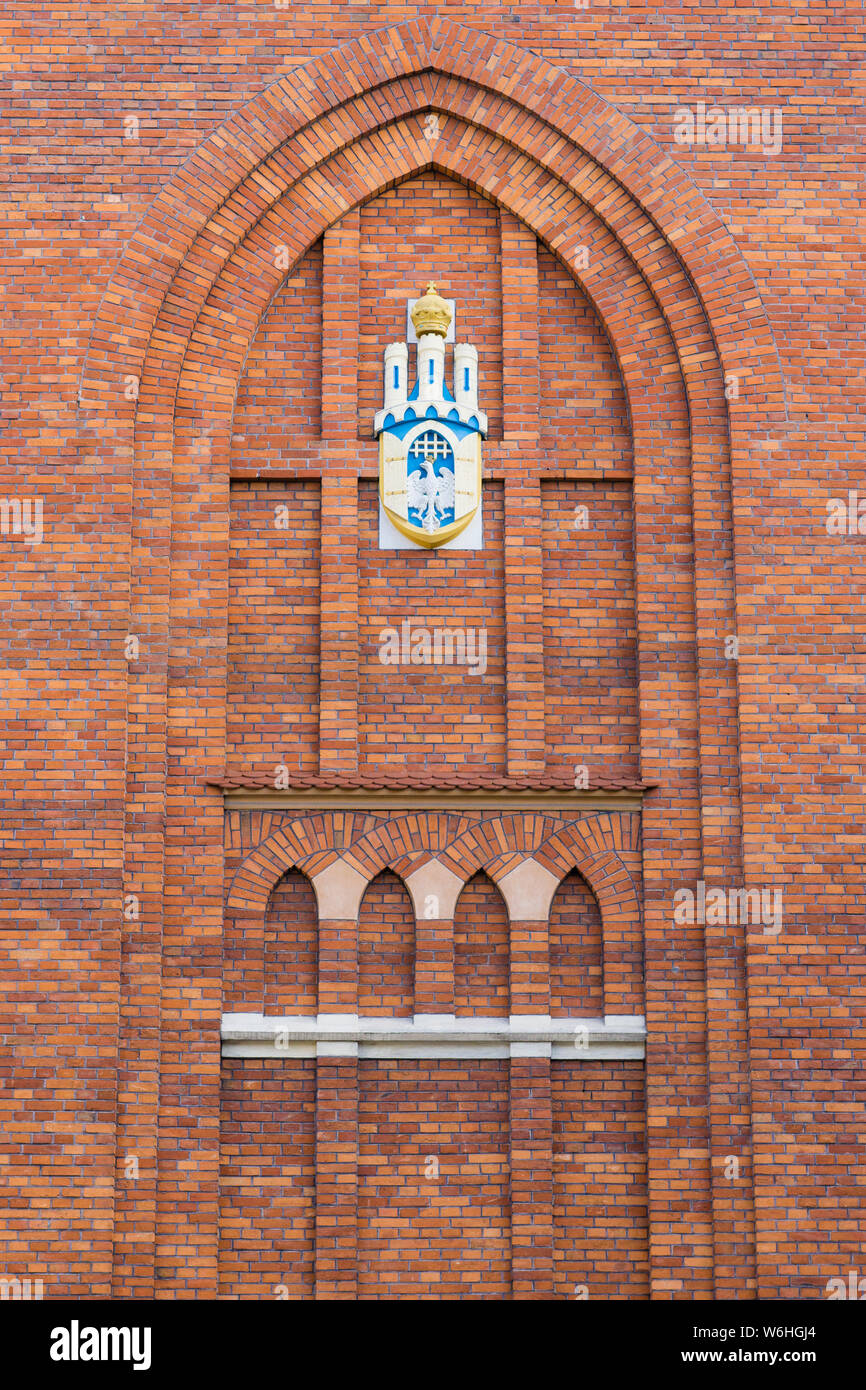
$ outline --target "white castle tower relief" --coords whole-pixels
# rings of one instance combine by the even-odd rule
[[[478,352],[472,344],[455,344],[453,392],[446,383],[446,339],[452,316],[451,308],[431,282],[410,314],[417,337],[416,379],[409,389],[409,349],[405,342],[389,344],[384,353],[383,408],[375,414],[374,430],[380,441],[380,498],[384,514],[399,534],[421,547],[432,549],[456,538],[469,526],[479,509],[481,498],[481,441],[487,432],[487,417],[478,407]]]

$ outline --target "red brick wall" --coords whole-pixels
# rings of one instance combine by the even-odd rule
[[[315,770],[318,748],[319,564],[320,504],[319,489],[312,483],[262,484],[239,482],[231,490],[231,526],[229,546],[228,657],[226,700],[226,759],[237,770],[265,769],[273,779],[281,766],[293,772]]]
[[[322,321],[322,243],[318,240],[306,256],[293,266],[266,311],[245,364],[235,406],[231,446],[233,461],[240,465],[260,459],[266,461],[295,439],[319,434],[321,422]]]
[[[405,886],[395,874],[387,871],[378,875],[367,888],[361,905],[358,935],[358,1012],[364,1016],[407,1017],[413,1013],[415,938],[415,918],[411,900]]]
[[[370,1061],[359,1067],[358,1298],[508,1298],[511,1294],[511,1248],[508,1063],[501,1061]],[[552,1064],[555,1297],[621,1299],[647,1297],[648,1265],[643,1076],[641,1064],[561,1063]],[[312,1297],[312,1061],[269,1062],[233,1059],[225,1062],[222,1095],[220,1293],[228,1298]]]
[[[591,1299],[645,1299],[649,1293],[648,1210],[645,1139],[645,1102],[643,1066],[638,1063],[555,1062],[551,1065],[554,1165],[554,1268],[557,1297]]]
[[[311,1298],[314,1290],[315,1138],[315,1060],[224,1060],[220,1100],[220,1205],[219,1296],[229,1298],[262,1299]]]
[[[422,554],[418,549],[389,551],[378,548],[378,494],[375,486],[363,481],[360,488],[359,595],[359,759],[370,767],[425,770],[444,766],[505,771],[505,680],[502,488],[494,483],[485,487],[483,505],[484,549],[480,551],[438,551]],[[474,633],[469,652],[480,653],[478,632],[485,632],[486,668],[475,674],[465,665],[384,665],[380,659],[381,635],[387,628],[401,632],[403,621],[432,630],[439,628]]]
[[[358,1212],[358,1298],[508,1298],[510,1293],[510,1257],[507,1062],[484,1061],[452,1063],[408,1060],[399,1062],[369,1061],[360,1063],[360,1142]]]
[[[628,485],[546,481],[542,487],[545,691],[546,695],[545,733],[549,767],[585,767],[591,783],[602,773],[629,781],[639,778],[639,737],[631,492]]]
[[[601,915],[596,901],[588,885],[577,873],[571,872],[561,883],[554,896],[549,916],[550,990],[550,1012],[553,1017],[581,1016],[598,1018],[604,1014],[603,947]]]
[[[213,1296],[218,1283],[219,1176],[212,1135],[220,1118],[219,1016],[225,998],[262,999],[263,982],[239,984],[264,919],[222,914],[223,808],[216,787],[228,757],[258,776],[281,753],[293,768],[357,771],[356,720],[363,730],[362,762],[385,764],[387,695],[370,663],[369,625],[386,603],[370,540],[376,458],[368,420],[381,345],[402,323],[396,300],[417,291],[431,258],[481,344],[485,404],[493,417],[485,508],[503,579],[478,585],[473,601],[507,644],[481,697],[443,684],[403,687],[396,764],[406,767],[413,700],[431,716],[431,763],[506,768],[523,777],[575,761],[621,777],[638,766],[647,784],[640,856],[645,971],[641,991],[649,1026],[646,1095],[651,1282],[654,1297],[818,1297],[862,1258],[851,1171],[864,1155],[854,1088],[864,1032],[854,1003],[862,987],[862,769],[856,701],[862,634],[863,537],[827,534],[826,501],[862,487],[862,278],[853,251],[861,185],[852,154],[854,23],[811,0],[761,23],[732,2],[708,12],[597,6],[366,8],[329,5],[301,17],[257,4],[188,15],[154,2],[125,17],[73,5],[59,31],[15,4],[0,19],[13,72],[2,135],[12,201],[4,266],[2,496],[43,499],[45,543],[1,535],[7,756],[4,766],[4,985],[16,1001],[2,1103],[12,1189],[0,1268],[46,1276],[49,1296]],[[780,934],[672,922],[673,891],[700,878],[783,889]],[[675,143],[673,112],[700,101],[783,110],[783,152]],[[550,532],[549,490],[588,490],[605,523],[592,544],[566,553]],[[567,644],[541,643],[546,624],[591,644],[592,682],[571,668]],[[269,534],[276,491],[296,498],[299,532]],[[403,605],[423,589],[398,552],[388,561]],[[358,479],[366,534],[359,625],[355,557]],[[387,44],[387,71],[373,32],[404,20]],[[445,579],[432,586],[434,612],[446,611]],[[617,906],[606,912],[605,941],[622,926]],[[321,524],[304,503],[321,486]],[[393,291],[378,320],[375,287]],[[295,70],[318,63],[309,89]]]
[[[507,1017],[509,1013],[509,931],[507,911],[499,891],[484,873],[472,877],[460,893],[454,917],[454,987],[455,1013],[465,1016]]]
[[[539,242],[538,253],[538,348],[540,393],[543,404],[540,423],[543,442],[553,459],[559,454],[581,458],[587,465],[624,469],[632,467],[632,450],[622,378],[603,327],[589,302],[560,263]]]
[[[372,416],[382,405],[382,354],[385,344],[406,339],[406,284],[417,286],[411,297],[417,297],[432,278],[443,295],[457,300],[455,332],[457,341],[475,343],[479,353],[478,380],[479,402],[488,416],[491,439],[502,437],[502,335],[499,221],[497,209],[491,202],[448,180],[431,173],[405,182],[361,208],[360,348],[358,382],[359,435],[370,437]],[[453,348],[446,347],[446,382],[453,384]],[[410,355],[410,378],[414,379],[414,349]]]

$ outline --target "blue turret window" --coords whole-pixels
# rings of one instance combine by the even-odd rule
[[[428,366],[429,370],[428,374],[430,383],[434,381],[435,373],[435,365],[432,356],[429,360]]]
[[[399,366],[395,365],[393,369],[393,386],[395,390],[399,389],[400,381],[399,370]]]
[[[470,389],[470,371],[469,367],[464,367],[464,379],[463,388],[467,393]]]

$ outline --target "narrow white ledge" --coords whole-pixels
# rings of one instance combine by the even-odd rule
[[[644,1017],[637,1015],[603,1019],[514,1016],[510,1018],[458,1017],[451,1015],[417,1015],[413,1018],[375,1018],[350,1015],[279,1016],[245,1013],[223,1014],[221,1033],[223,1056],[259,1058],[334,1056],[354,1056],[375,1058],[550,1057],[556,1060],[586,1061],[642,1059],[645,1054],[646,1027]]]
[[[446,426],[454,422],[454,416],[461,423],[479,431],[485,437],[488,432],[488,416],[476,405],[465,405],[441,396],[431,400],[416,398],[394,403],[379,410],[374,417],[374,433],[377,437],[385,426],[385,420],[391,415],[394,424],[402,423],[408,417],[411,422],[424,423],[429,419]],[[434,417],[428,417],[426,413],[431,405],[437,413]]]

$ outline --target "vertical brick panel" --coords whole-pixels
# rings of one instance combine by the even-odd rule
[[[156,1234],[156,1270],[159,1290],[167,1297],[215,1297],[218,1282],[220,1035],[222,1004],[222,890],[225,814],[218,792],[206,785],[208,771],[225,765],[230,494],[228,472],[228,431],[205,418],[197,401],[193,410],[179,409],[175,424],[175,483],[172,508],[171,601],[171,656],[167,687],[165,863],[160,1043],[159,1176]]]
[[[319,714],[320,490],[316,481],[287,484],[236,482],[231,490],[226,760],[236,774],[256,773],[276,778],[278,769],[288,768],[288,775],[314,772],[317,767]]]
[[[466,772],[502,772],[505,764],[506,615],[503,592],[503,485],[486,482],[483,505],[484,549],[477,551],[407,549],[396,551],[378,549],[378,493],[373,483],[362,480],[360,487],[361,532],[359,561],[360,669],[359,739],[362,769],[372,773],[416,767],[445,772],[457,767]],[[411,658],[411,632],[418,627],[461,634],[474,664],[382,663],[383,632],[407,633],[408,654]]]
[[[518,921],[510,921],[510,1014],[515,1015],[550,1014],[549,921]]]
[[[505,1299],[511,1296],[507,1062],[500,1060],[363,1060],[361,1064],[359,1235],[358,1297],[362,1299]]]
[[[672,382],[667,418],[642,422],[635,443],[635,537],[641,763],[642,777],[660,787],[645,800],[642,820],[647,1040],[646,1092],[652,1295],[661,1299],[709,1298],[714,1288],[712,1209],[706,1102],[707,1069],[705,947],[701,925],[674,923],[674,895],[678,887],[698,877],[700,858],[700,827],[694,651],[694,615],[688,566],[677,563],[679,547],[691,548],[686,403]]]
[[[631,498],[628,483],[582,482],[549,479],[542,482],[545,714],[547,765],[550,771],[585,768],[586,785],[596,785],[600,776],[636,781],[640,775],[640,732],[638,715],[637,656]]]
[[[240,382],[232,425],[232,466],[237,467],[260,461],[265,463],[282,445],[321,433],[323,339],[322,334],[322,273],[323,249],[321,239],[291,270],[264,315],[246,361]]]
[[[549,459],[578,460],[584,469],[631,469],[632,452],[627,403],[623,380],[604,327],[591,305],[568,271],[550,252],[538,246],[539,365],[541,406],[540,431]]]
[[[505,578],[506,596],[508,771],[513,775],[542,770],[545,764],[544,729],[544,668],[541,630],[542,608],[542,565],[540,512],[537,483],[531,481],[534,461],[527,459],[516,467],[506,486]],[[539,428],[538,280],[535,235],[511,214],[501,212],[501,247],[504,440],[528,448],[537,447]]]
[[[357,568],[357,487],[347,455],[336,456],[322,483],[320,770],[350,772],[357,764],[357,673],[358,651]],[[359,215],[356,209],[330,228],[323,239],[322,336],[322,435],[325,440],[337,440],[344,448],[356,436],[359,314]]]
[[[553,1170],[550,1056],[518,1056],[513,1049],[510,1064],[510,1117],[511,1215],[513,1298],[518,1299],[549,1299],[553,1297]]]
[[[318,928],[319,951],[318,956],[318,1012],[323,1013],[357,1013],[358,987],[358,922],[354,920],[319,919]]]
[[[260,1012],[264,1010],[265,992],[265,941],[267,926],[265,913],[245,915],[227,912],[224,916],[222,990],[224,1012]]]
[[[355,209],[329,228],[323,240],[322,299],[322,330],[321,417],[323,438],[345,441],[356,434],[359,337],[359,211]]]
[[[649,1295],[649,1254],[643,1063],[632,1061],[620,1063],[557,1060],[551,1064],[554,1165],[554,1275],[557,1298],[597,1300],[647,1299]]]
[[[219,1297],[243,1299],[311,1299],[314,1293],[315,1213],[315,1061],[311,1059],[262,1060],[229,1058],[223,1060],[220,1143],[220,1214]]]

